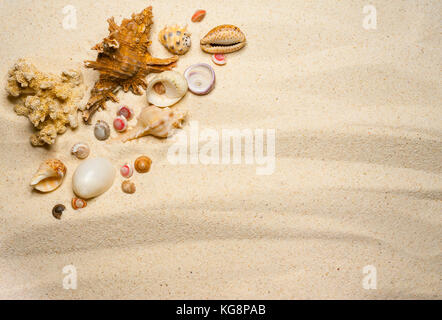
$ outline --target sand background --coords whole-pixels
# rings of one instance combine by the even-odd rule
[[[90,48],[108,34],[106,19],[114,15],[117,21],[152,4],[154,19],[151,53],[159,57],[171,56],[156,40],[159,30],[166,24],[189,24],[193,45],[190,52],[178,60],[178,72],[196,62],[212,62],[199,48],[198,40],[215,25],[226,23],[238,25],[247,35],[248,47],[228,56],[227,66],[214,66],[218,82],[212,94],[201,98],[188,93],[177,107],[189,109],[191,120],[197,120],[202,128],[276,128],[276,170],[271,176],[257,176],[253,165],[171,165],[166,158],[169,141],[148,137],[124,145],[117,141],[97,142],[90,126],[66,131],[51,148],[33,148],[28,141],[32,129],[28,120],[15,114],[5,92],[1,90],[0,136],[0,173],[0,298],[42,299],[101,298],[222,298],[269,299],[322,298],[375,299],[386,298],[441,298],[442,124],[440,1],[370,1],[377,9],[377,30],[365,30],[362,26],[364,1],[209,1],[120,1],[98,0],[42,1],[4,0],[0,2],[0,72],[3,88],[8,68],[20,57],[26,57],[42,70],[57,73],[69,67],[82,67],[82,61],[96,57]],[[117,177],[111,190],[90,202],[84,211],[70,210],[71,176],[79,162],[68,153],[72,145],[80,140],[90,144],[93,156],[107,156],[116,166],[143,153],[154,159],[151,173],[133,176],[139,190],[132,196],[120,192],[121,177]],[[28,182],[42,160],[55,157],[65,161],[69,173],[59,190],[45,195],[32,192]],[[64,290],[62,268],[72,263],[78,271],[78,290]],[[62,8],[70,3],[77,9],[78,29],[64,31]],[[364,290],[362,267],[373,264],[377,269],[377,290]],[[145,97],[119,93],[122,103],[133,105],[138,112],[146,103]],[[68,207],[60,222],[52,217],[51,209],[59,201]],[[190,23],[190,17],[197,8],[207,9],[207,17],[199,24]],[[94,119],[112,119],[117,104],[108,103],[109,111],[98,113]],[[86,84],[91,87],[99,74],[83,68]]]

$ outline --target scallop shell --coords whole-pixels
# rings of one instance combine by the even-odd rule
[[[56,159],[51,159],[42,163],[29,184],[35,189],[42,192],[49,192],[54,190],[58,188],[62,183],[64,177],[66,173],[66,167],[60,160]]]
[[[73,192],[79,197],[83,199],[88,199],[93,198],[107,191],[112,186],[115,176],[115,169],[109,160],[105,158],[95,158],[91,159],[88,159],[78,166],[73,175],[72,182]]]
[[[200,45],[202,50],[208,53],[229,53],[242,49],[246,44],[246,38],[243,32],[237,27],[233,25],[221,25],[214,28],[206,34],[202,40],[201,38]]]
[[[172,105],[178,102],[186,93],[188,89],[188,85],[186,80],[182,74],[178,72],[174,71],[166,71],[156,75],[150,79],[149,85],[146,91],[147,100],[152,104],[159,107],[167,107]],[[165,90],[163,94],[160,90],[155,90],[155,86],[160,83],[163,85]]]
[[[173,130],[176,128],[181,128],[183,123],[187,117],[187,113],[179,112],[174,112],[169,108],[160,108],[152,105],[150,106],[144,107],[138,117],[137,125],[133,129],[128,132],[123,140],[124,142],[136,139],[144,136],[151,135],[162,138],[165,138],[172,134]]]
[[[175,54],[182,55],[186,53],[190,49],[191,45],[191,40],[190,35],[187,31],[187,25],[183,29],[177,25],[175,25],[170,27],[166,26],[163,30],[161,30],[158,37],[161,44],[167,48],[170,52]]]

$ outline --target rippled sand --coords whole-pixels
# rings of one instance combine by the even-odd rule
[[[166,24],[189,24],[193,45],[189,53],[179,59],[177,70],[181,72],[192,63],[211,61],[199,48],[198,41],[212,26],[232,22],[244,31],[249,42],[245,49],[228,56],[227,66],[215,67],[218,82],[213,93],[201,98],[188,93],[178,106],[187,108],[201,128],[276,129],[276,171],[270,176],[255,175],[255,165],[170,165],[166,153],[172,142],[149,137],[125,144],[111,139],[104,143],[95,140],[90,126],[67,132],[51,148],[33,148],[28,140],[32,131],[28,119],[16,116],[5,92],[1,91],[0,133],[2,137],[0,196],[0,298],[136,298],[145,299],[192,298],[250,299],[341,298],[354,299],[441,298],[442,127],[441,54],[440,20],[441,2],[433,1],[377,3],[377,30],[365,30],[362,25],[364,1],[254,1],[215,1],[206,7],[207,15],[200,24],[192,24],[190,18],[201,2],[193,1],[152,1],[154,20],[152,54],[163,58],[171,55],[157,42],[157,33]],[[80,67],[83,60],[96,58],[90,48],[108,34],[106,19],[114,15],[117,21],[149,5],[149,1],[103,1],[71,0],[77,11],[77,30],[63,30],[63,1],[16,1],[0,1],[2,88],[9,68],[19,57],[27,57],[41,69],[57,73],[67,67]],[[72,174],[79,162],[69,154],[70,147],[79,140],[91,144],[92,156],[106,156],[116,165],[145,153],[153,159],[151,173],[133,176],[138,190],[133,196],[121,193],[119,175],[110,191],[88,203],[88,207],[78,212],[70,208]],[[41,161],[55,156],[65,162],[69,173],[60,190],[44,195],[30,191],[29,180]],[[74,265],[78,276],[77,290],[63,290],[63,266]],[[369,264],[377,269],[377,290],[365,290],[363,268]],[[119,93],[122,102],[138,110],[146,104],[145,97]],[[60,221],[53,219],[51,209],[58,202],[68,207]],[[109,111],[96,114],[95,118],[111,121],[117,104],[108,103]],[[97,77],[96,71],[83,69],[89,90]]]

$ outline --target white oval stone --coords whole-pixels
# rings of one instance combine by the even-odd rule
[[[104,158],[93,158],[85,161],[78,166],[73,175],[72,181],[72,185],[74,193],[81,198],[86,199],[93,198],[102,194],[108,190],[112,186],[115,176],[115,169],[109,160]]]

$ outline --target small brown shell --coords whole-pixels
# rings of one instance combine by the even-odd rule
[[[74,197],[71,201],[72,208],[76,210],[79,209],[83,208],[87,206],[87,202],[84,200],[83,199]]]
[[[126,180],[122,182],[122,188],[123,192],[130,194],[131,194],[135,193],[136,189],[136,188],[135,184],[131,181],[130,180]]]
[[[60,220],[63,212],[66,209],[64,205],[60,204],[56,204],[52,210],[52,214],[56,219]]]
[[[136,171],[140,173],[145,173],[149,171],[151,166],[152,161],[149,157],[145,156],[139,156],[135,161],[134,166]]]
[[[90,149],[88,145],[85,143],[77,143],[72,147],[71,152],[74,155],[79,159],[83,159],[87,158],[90,153]]]

